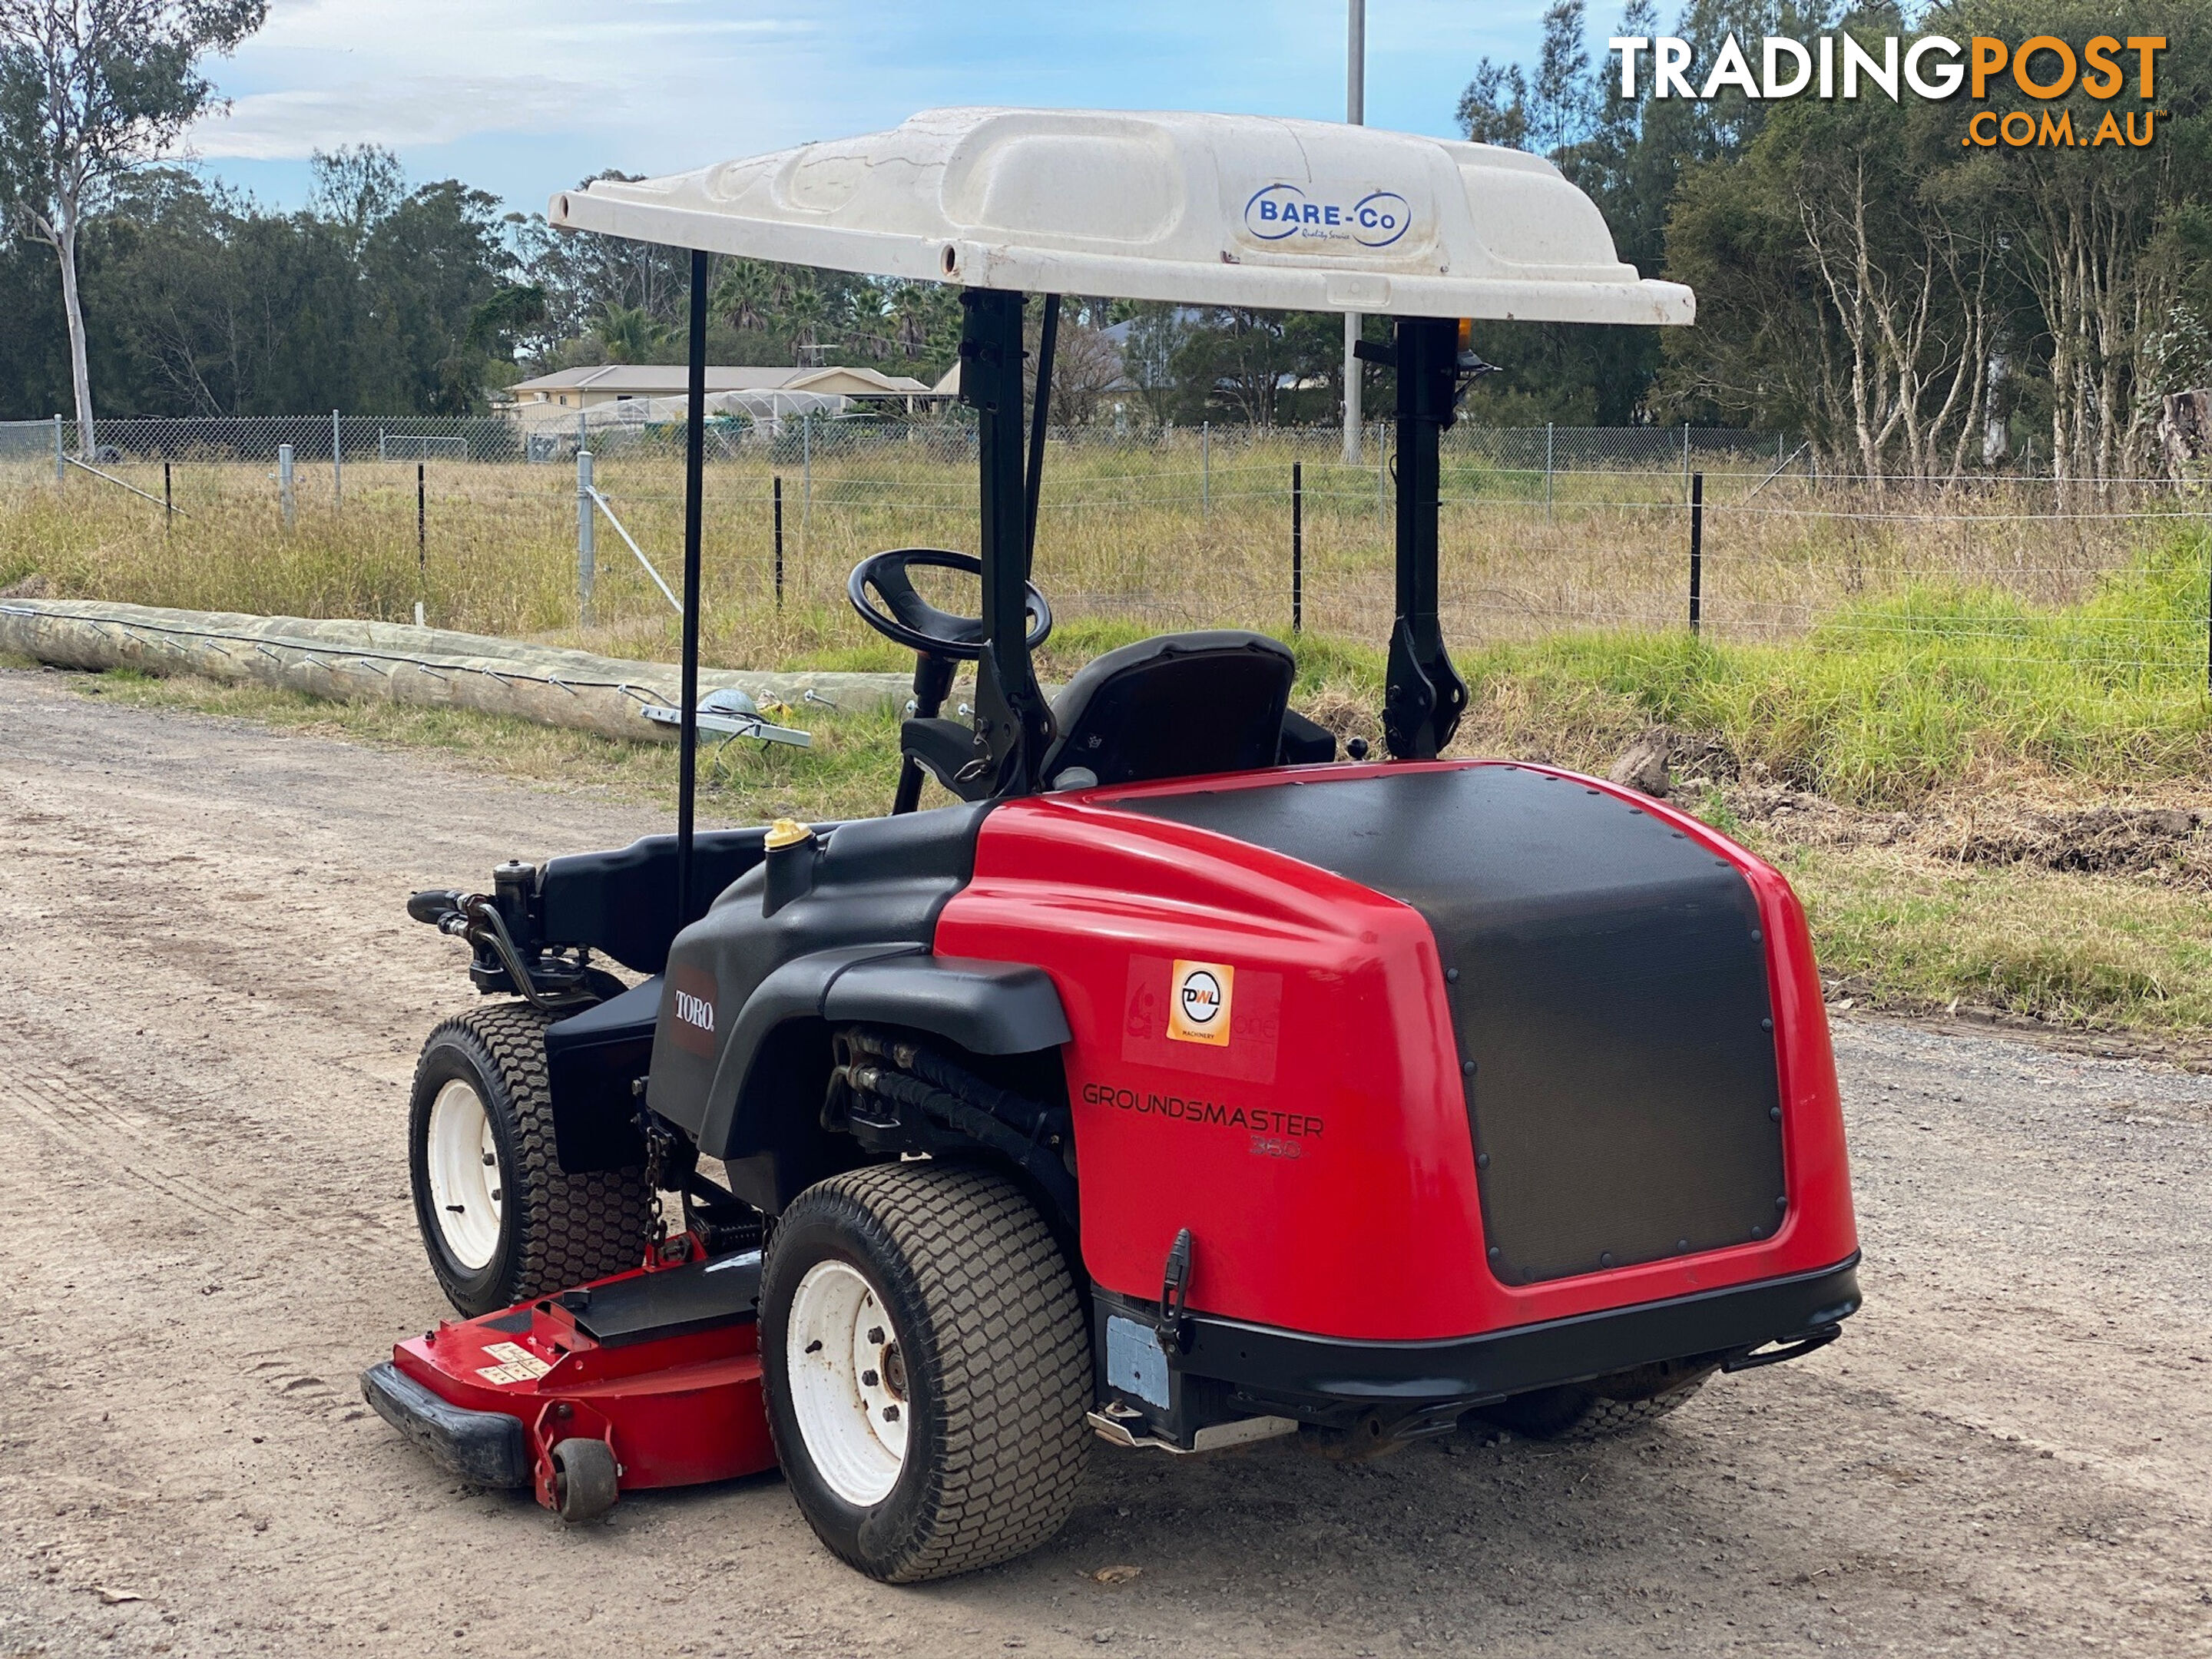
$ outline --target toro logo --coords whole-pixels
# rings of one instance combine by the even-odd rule
[[[1234,969],[1229,964],[1176,960],[1171,966],[1169,1018],[1166,1035],[1171,1039],[1222,1047],[1231,1042]]]
[[[696,968],[678,968],[672,975],[670,1036],[678,1048],[702,1057],[712,1058],[715,1051],[716,1010],[716,985],[711,974]]]
[[[1407,198],[1394,191],[1374,190],[1349,200],[1323,200],[1296,185],[1279,182],[1257,190],[1248,200],[1243,215],[1247,232],[1261,241],[1279,242],[1296,238],[1301,244],[1346,243],[1373,250],[1390,246],[1406,235],[1413,214]]]

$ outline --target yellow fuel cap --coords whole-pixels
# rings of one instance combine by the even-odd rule
[[[778,818],[772,823],[764,837],[763,844],[765,850],[773,851],[793,846],[812,837],[814,833],[809,826],[790,818]]]

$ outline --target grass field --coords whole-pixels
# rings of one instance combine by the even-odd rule
[[[1950,813],[1979,802],[2179,800],[2212,807],[2212,707],[2205,685],[2211,547],[2198,501],[2160,497],[2055,517],[2045,487],[2019,482],[1939,494],[1798,480],[1707,479],[1703,632],[1679,621],[1686,567],[1679,478],[1652,471],[1554,477],[1507,471],[1462,460],[1445,481],[1446,629],[1474,696],[1456,750],[1540,757],[1597,771],[1656,723],[1688,738],[1719,784],[1693,805],[1790,871],[1814,919],[1824,966],[1870,1006],[1929,1010],[1960,1003],[2076,1027],[2212,1035],[2212,932],[2203,882],[2171,869],[2102,876],[1965,863],[1925,846],[1814,845],[1735,816],[1731,789],[1803,789],[1850,812]],[[159,512],[96,480],[0,482],[0,588],[29,580],[54,593],[260,612],[404,617],[424,593],[432,623],[655,657],[673,654],[673,616],[604,523],[596,626],[580,624],[574,595],[574,501],[557,469],[432,464],[428,556],[417,569],[411,467],[349,466],[343,507],[309,477],[288,531],[268,483],[247,467],[180,468],[185,518],[164,532]],[[1042,524],[1039,578],[1062,618],[1042,668],[1059,678],[1100,650],[1165,627],[1243,623],[1288,635],[1288,468],[1304,467],[1307,631],[1297,637],[1300,704],[1343,732],[1375,738],[1391,590],[1375,477],[1285,443],[1214,456],[1204,503],[1182,458],[1080,450],[1055,460]],[[786,605],[773,605],[768,470],[727,463],[709,470],[706,655],[726,665],[904,668],[902,654],[864,629],[842,602],[842,572],[863,553],[906,540],[973,546],[969,474],[956,457],[876,455],[813,465],[811,507],[786,473]],[[669,752],[451,714],[390,708],[337,708],[277,694],[101,676],[98,693],[448,750],[458,764],[665,799],[673,784]],[[811,752],[722,750],[708,768],[706,809],[728,819],[872,813],[889,804],[896,738],[889,719],[824,721]],[[599,482],[641,544],[672,575],[678,475],[665,460],[612,459]]]
[[[40,574],[56,593],[266,613],[406,619],[419,600],[433,624],[655,656],[673,649],[673,611],[610,524],[599,520],[593,626],[580,616],[574,481],[568,466],[429,461],[418,555],[415,464],[348,463],[343,501],[334,501],[328,467],[301,466],[289,529],[266,465],[179,462],[173,523],[153,502],[79,471],[58,492],[50,471],[21,463],[0,471],[0,587]],[[1311,434],[1231,445],[1053,445],[1041,513],[1037,578],[1065,619],[1141,632],[1211,623],[1285,629],[1291,621],[1291,468],[1303,470],[1304,623],[1315,634],[1381,641],[1392,606],[1388,479],[1377,466],[1347,467]],[[2048,481],[1995,480],[1943,491],[1766,474],[1771,464],[1717,456],[1705,483],[1700,586],[1705,633],[1733,642],[1788,641],[1838,622],[1838,608],[1888,602],[1849,625],[1880,633],[1916,630],[1927,591],[1979,588],[2038,607],[2077,602],[2141,553],[2147,536],[2190,508],[2166,495],[2103,503],[2058,516]],[[963,436],[955,428],[798,455],[754,450],[708,468],[702,619],[708,660],[725,665],[896,666],[896,654],[854,621],[842,598],[846,572],[867,552],[915,542],[973,550],[975,480]],[[1464,647],[1544,640],[1565,630],[1678,628],[1687,619],[1690,527],[1686,477],[1664,467],[1553,473],[1502,468],[1472,451],[1448,450],[1443,507],[1443,606],[1449,636]],[[681,473],[672,459],[643,449],[600,457],[597,483],[639,544],[672,582],[680,547]],[[2147,614],[2125,643],[2130,653],[2166,659],[2202,646]],[[784,483],[784,605],[775,603],[774,480]],[[117,464],[115,475],[159,498],[160,465]]]

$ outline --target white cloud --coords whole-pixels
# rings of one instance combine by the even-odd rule
[[[774,82],[777,48],[812,32],[811,21],[714,14],[695,0],[635,0],[619,15],[571,0],[295,0],[276,6],[267,26],[217,76],[234,98],[231,111],[203,122],[189,137],[192,151],[207,158],[290,159],[344,143],[375,143],[398,149],[444,143],[478,135],[621,129],[667,118],[716,95],[742,97]]]
[[[489,82],[479,77],[418,77],[401,88],[385,82],[361,82],[326,88],[248,94],[236,100],[230,114],[203,122],[191,136],[191,149],[204,157],[262,160],[295,158],[348,144],[373,143],[395,148],[451,142],[478,133],[544,131],[574,127],[578,103],[589,101],[592,90],[587,82],[520,76]]]

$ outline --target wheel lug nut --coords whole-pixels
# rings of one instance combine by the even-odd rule
[[[866,1340],[872,1345],[880,1345],[884,1342],[886,1334],[880,1326],[870,1327],[866,1335]]]
[[[882,1416],[885,1422],[896,1422],[899,1419],[899,1407],[894,1404],[883,1408]]]
[[[873,1388],[878,1386],[879,1380],[878,1372],[872,1369],[862,1372],[860,1380],[864,1387]]]

